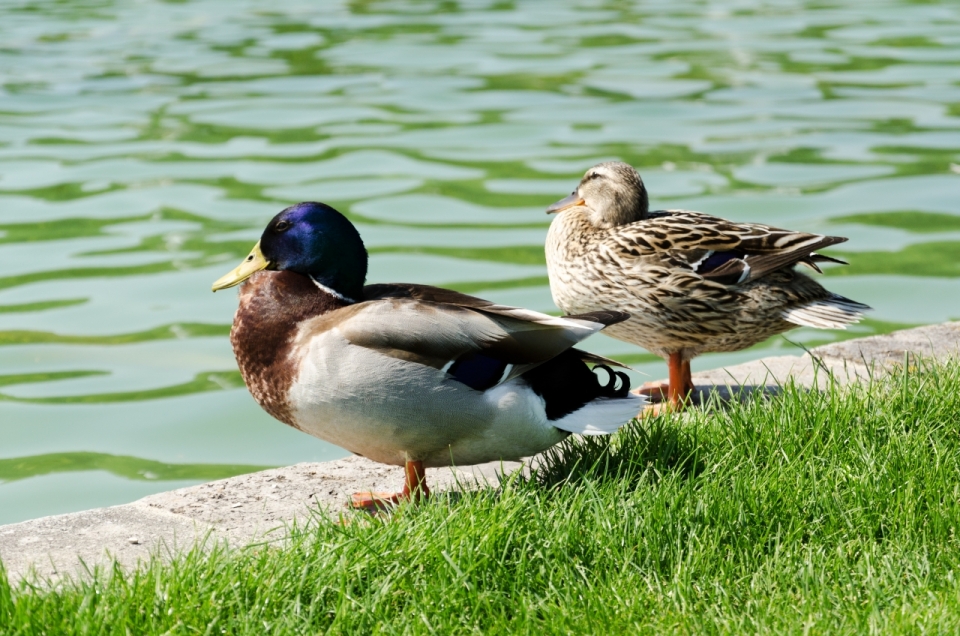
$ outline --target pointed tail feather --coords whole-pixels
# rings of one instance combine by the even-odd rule
[[[807,258],[799,261],[799,264],[804,265],[812,269],[818,273],[822,274],[823,270],[819,267],[818,263],[831,263],[845,265],[850,264],[846,261],[841,259],[814,253]]]
[[[549,422],[555,427],[562,430],[582,435],[605,435],[614,433],[638,415],[646,403],[645,397],[629,393],[626,397],[612,398],[603,397],[593,400],[574,412],[570,413],[559,419]]]
[[[836,294],[827,298],[810,302],[804,305],[784,310],[781,314],[784,320],[798,325],[826,329],[844,329],[850,324],[858,323],[863,317],[865,311],[872,310],[869,306]]]
[[[625,321],[630,318],[630,314],[626,312],[613,310],[600,310],[579,314],[575,314],[564,316],[565,319],[572,320],[588,321],[601,324],[607,326]]]

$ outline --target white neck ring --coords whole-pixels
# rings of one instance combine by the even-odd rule
[[[321,290],[329,294],[342,301],[352,304],[356,302],[355,300],[345,296],[318,281],[312,276],[308,276],[313,283]]]

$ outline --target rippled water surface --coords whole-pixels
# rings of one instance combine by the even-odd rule
[[[806,345],[960,317],[960,9],[955,3],[915,2],[375,2],[110,1],[6,2],[0,11],[0,523],[132,500],[148,493],[268,466],[343,456],[345,452],[287,428],[261,412],[242,386],[227,339],[236,294],[210,294],[210,284],[246,254],[270,216],[292,202],[323,199],[355,220],[371,252],[370,282],[401,280],[447,286],[507,303],[553,312],[544,266],[545,206],[570,192],[585,168],[618,157],[641,169],[655,207],[689,207],[733,218],[851,237],[831,254],[848,257],[852,265],[827,271],[827,286],[877,308],[868,322],[846,332],[793,331],[788,339]],[[625,359],[656,378],[666,374],[663,363],[632,346],[597,336],[588,348]],[[699,357],[695,369],[800,349],[781,337],[746,352]]]

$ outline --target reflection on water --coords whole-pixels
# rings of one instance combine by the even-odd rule
[[[585,168],[616,157],[640,168],[655,206],[687,207],[729,217],[852,237],[832,252],[852,263],[826,272],[831,289],[877,307],[871,319],[845,333],[799,330],[746,352],[697,358],[701,369],[849,337],[960,317],[960,207],[960,89],[955,70],[960,58],[960,8],[933,3],[883,2],[862,8],[807,1],[716,6],[700,2],[392,2],[258,3],[227,0],[39,3],[13,0],[0,6],[0,495],[0,522],[128,500],[154,491],[271,465],[343,456],[344,452],[290,430],[262,414],[242,388],[226,337],[236,297],[208,292],[210,283],[245,255],[270,216],[289,203],[314,199],[332,203],[356,221],[371,253],[370,282],[401,280],[444,285],[504,302],[553,312],[541,249],[548,221],[543,208],[572,189]],[[598,336],[589,348],[624,358],[655,377],[664,375],[663,363],[635,347]]]
[[[84,452],[68,452],[7,459],[0,459],[0,478],[6,482],[61,472],[88,471],[105,471],[133,480],[219,479],[241,473],[262,470],[263,466],[209,464],[169,464],[133,457]]]

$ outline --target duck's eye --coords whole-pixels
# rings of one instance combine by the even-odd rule
[[[275,226],[275,230],[278,232],[283,232],[289,229],[291,225],[288,221],[284,220],[280,220]]]
[[[585,177],[584,181],[588,181],[599,178],[601,175],[598,173],[590,173]]]

